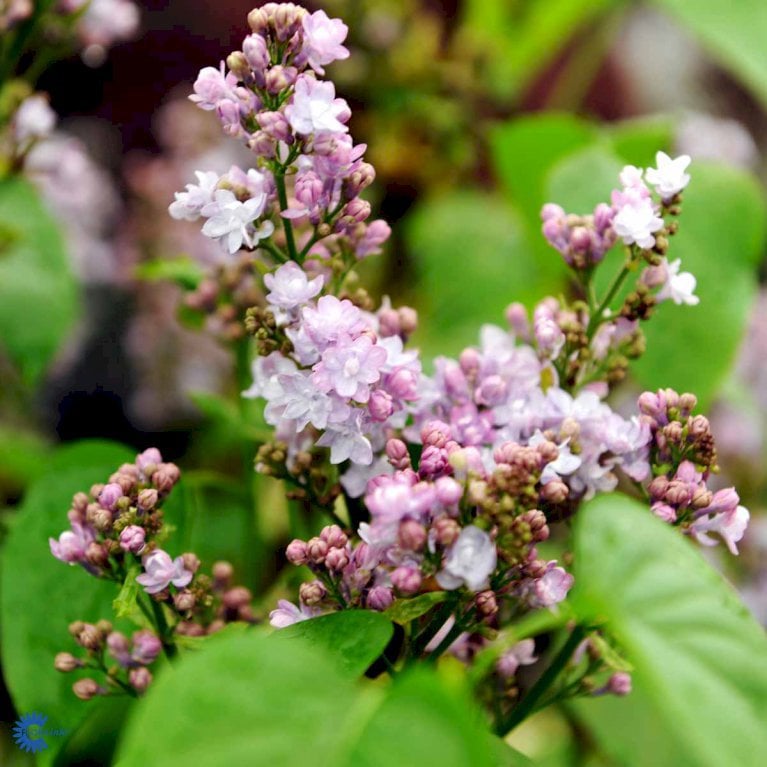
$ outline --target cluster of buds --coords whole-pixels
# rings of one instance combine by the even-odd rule
[[[215,562],[212,568],[212,577],[199,576],[191,586],[176,593],[173,597],[170,606],[179,619],[175,627],[176,634],[188,636],[203,636],[215,633],[231,622],[255,623],[256,619],[252,609],[253,596],[248,588],[233,584],[234,569],[228,561]]]
[[[70,624],[69,631],[75,641],[85,652],[80,658],[67,652],[57,653],[53,666],[60,672],[70,672],[82,669],[92,670],[103,676],[104,684],[91,677],[81,678],[73,684],[73,691],[79,699],[88,700],[98,695],[111,695],[123,692],[134,695],[142,695],[151,683],[153,676],[149,668],[159,656],[163,648],[162,640],[151,631],[144,629],[134,632],[130,639],[120,632],[114,631],[111,623],[104,620],[94,624],[78,621]]]
[[[186,308],[204,315],[206,331],[226,341],[238,341],[244,337],[247,327],[246,314],[250,308],[263,303],[263,298],[253,259],[250,255],[244,255],[234,261],[219,264],[211,268],[194,290],[185,295],[184,302]]]
[[[708,418],[693,413],[697,401],[694,395],[687,393],[679,394],[670,388],[654,392],[644,392],[638,400],[642,419],[650,428],[652,436],[650,452],[654,476],[648,487],[653,512],[663,520],[676,525],[705,545],[714,546],[717,541],[709,536],[714,532],[722,538],[732,553],[737,554],[736,543],[742,538],[749,520],[749,512],[740,502],[739,496],[733,487],[712,491],[707,486],[710,476],[718,471],[716,448]]]
[[[160,452],[152,447],[138,455],[133,464],[124,464],[111,476],[106,484],[93,484],[88,494],[81,492],[74,495],[68,515],[72,527],[57,538],[49,540],[51,551],[56,558],[71,565],[79,564],[95,576],[121,580],[130,558],[143,555],[145,560],[151,557],[154,561],[169,555],[157,548],[156,540],[163,527],[162,504],[181,476],[176,464],[163,462]]]
[[[612,227],[612,222],[615,212],[612,207],[604,203],[598,204],[592,214],[582,216],[566,213],[562,207],[553,203],[546,203],[541,212],[544,238],[561,254],[568,265],[577,270],[588,270],[602,261],[606,253],[617,241],[617,235]]]
[[[353,144],[346,125],[352,113],[344,100],[336,97],[333,82],[319,79],[326,65],[349,56],[343,44],[348,28],[338,19],[329,19],[323,10],[312,13],[292,4],[269,3],[252,11],[247,18],[252,31],[243,41],[242,50],[232,52],[218,70],[210,66],[201,71],[190,98],[202,109],[215,112],[227,134],[244,141],[254,154],[258,167],[246,172],[234,167],[225,175],[198,172],[198,184],[189,184],[185,192],[178,193],[169,211],[174,218],[190,220],[204,218],[203,234],[221,242],[231,255],[243,248],[260,250],[263,257],[279,262],[317,260],[317,269],[333,269],[345,273],[354,262],[377,252],[391,231],[384,221],[367,222],[372,207],[358,196],[374,179],[374,169],[362,159],[366,146]],[[303,233],[297,242],[294,226],[303,227]],[[282,232],[276,232],[275,222],[281,223]]]

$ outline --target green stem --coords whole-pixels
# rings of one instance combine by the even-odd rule
[[[472,605],[467,612],[462,616],[456,619],[454,624],[435,650],[429,656],[428,660],[435,663],[443,653],[447,651],[456,639],[465,631],[466,631],[471,623],[471,620],[466,621],[466,618],[471,616],[473,609]]]
[[[277,190],[281,213],[288,210],[287,194],[285,182],[285,171],[283,167],[278,167],[274,173],[275,183]],[[299,263],[300,262],[295,242],[292,224],[290,220],[280,216],[282,221],[285,234],[287,248],[290,259]]]
[[[510,713],[508,717],[496,723],[495,732],[499,737],[503,737],[532,713],[540,699],[555,681],[570,659],[576,648],[587,634],[582,626],[576,626],[562,647],[549,666],[522,700]]]
[[[162,605],[153,599],[150,599],[152,610],[154,614],[155,620],[165,653],[169,660],[176,656],[177,652],[176,646],[170,636],[170,631],[163,612]]]
[[[415,660],[423,653],[426,647],[433,637],[444,624],[453,612],[456,605],[456,599],[448,599],[443,603],[424,628],[411,640],[410,657]]]
[[[609,308],[610,304],[622,285],[631,270],[631,261],[627,261],[613,283],[604,299],[590,319],[587,329],[587,336],[590,340],[596,330],[603,321],[603,315],[605,310]]]

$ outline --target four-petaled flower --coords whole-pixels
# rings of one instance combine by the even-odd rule
[[[183,558],[179,557],[173,560],[165,551],[158,549],[143,559],[143,565],[146,572],[136,577],[137,582],[144,587],[148,594],[155,594],[168,587],[171,583],[178,588],[182,588],[190,583],[193,577],[193,573],[185,568]]]

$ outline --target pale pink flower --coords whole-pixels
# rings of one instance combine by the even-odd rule
[[[335,98],[335,88],[332,82],[317,81],[312,77],[301,75],[296,82],[292,102],[285,109],[285,114],[291,126],[296,133],[303,135],[309,135],[317,133],[347,133],[348,127],[342,123],[349,119],[351,113],[345,100]]]
[[[302,20],[304,47],[303,52],[310,66],[320,75],[324,74],[323,66],[349,57],[349,50],[342,44],[348,34],[348,27],[339,19],[330,19],[324,11],[319,10],[314,13],[305,15]]]
[[[646,172],[646,181],[654,186],[657,192],[664,201],[668,201],[685,188],[690,180],[690,175],[685,172],[691,162],[690,156],[685,154],[673,159],[660,150],[656,155],[657,168],[648,168]]]
[[[146,572],[136,577],[136,581],[143,586],[148,594],[155,594],[168,587],[171,583],[178,588],[182,588],[190,583],[193,577],[193,573],[185,568],[183,560],[180,556],[173,560],[165,551],[158,549],[144,558],[143,563]]]

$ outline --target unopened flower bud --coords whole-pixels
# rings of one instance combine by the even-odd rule
[[[431,446],[439,448],[443,448],[452,437],[450,426],[443,422],[436,420],[432,420],[425,423],[421,430],[421,439],[424,447]]]
[[[567,498],[569,494],[569,488],[562,480],[553,480],[542,486],[541,491],[541,497],[550,503],[555,504],[563,503]]]
[[[330,548],[325,559],[325,565],[330,571],[339,572],[343,570],[349,563],[349,558],[345,549],[341,548]]]
[[[148,489],[141,490],[138,495],[138,507],[140,511],[149,511],[155,508],[158,502],[158,491],[152,488],[146,488]]]
[[[70,653],[62,652],[55,655],[54,666],[56,670],[66,673],[81,667],[83,665],[81,661]]]
[[[163,494],[170,492],[180,477],[180,471],[176,465],[172,463],[162,463],[151,476],[152,483],[158,491]]]
[[[423,525],[414,520],[404,520],[399,524],[398,535],[398,542],[403,549],[416,552],[422,550],[426,543],[427,538],[427,534]]]
[[[103,567],[107,565],[109,560],[109,553],[103,545],[93,541],[87,545],[85,552],[85,558],[88,563],[96,567]]]
[[[243,41],[243,47],[242,52],[248,64],[257,74],[265,69],[269,66],[270,60],[269,54],[265,40],[261,35],[249,35]]]
[[[376,389],[370,396],[368,404],[368,410],[373,421],[380,423],[384,422],[394,413],[394,408],[392,396],[387,392],[382,389]]]
[[[409,453],[406,444],[401,440],[392,438],[388,440],[385,448],[387,457],[390,463],[395,469],[402,470],[410,467],[411,463]]]
[[[321,602],[327,594],[327,588],[319,581],[316,580],[311,582],[301,584],[299,591],[299,596],[302,602],[308,606],[313,606]]]
[[[229,562],[223,561],[219,561],[213,564],[212,573],[216,587],[225,587],[232,579],[234,572],[234,568]]]
[[[117,505],[118,500],[122,497],[123,493],[122,487],[116,483],[110,483],[105,485],[98,495],[98,501],[101,507],[110,511],[114,511]]]
[[[151,631],[146,629],[135,632],[132,637],[133,645],[132,657],[134,661],[143,665],[149,665],[157,658],[162,650],[162,641]]]
[[[98,628],[92,624],[85,624],[75,640],[83,647],[90,650],[97,650],[101,648],[104,638]]]
[[[416,593],[420,588],[422,581],[422,576],[420,571],[414,567],[400,566],[393,571],[390,576],[392,584],[399,592],[405,595],[410,595]]]
[[[102,689],[94,679],[88,678],[81,679],[74,683],[73,688],[74,694],[80,699],[86,701],[102,693]]]
[[[228,590],[223,596],[222,600],[225,607],[230,610],[237,610],[242,606],[250,604],[252,600],[252,593],[247,587],[239,586]]]
[[[631,692],[632,686],[632,680],[630,674],[623,672],[617,672],[612,674],[608,681],[607,686],[608,691],[613,694],[619,696],[626,696]]]
[[[400,335],[406,338],[413,334],[416,330],[418,326],[418,315],[416,310],[408,306],[402,306],[397,310],[399,315],[400,325]]]
[[[135,464],[138,469],[146,476],[149,476],[163,463],[161,454],[157,448],[149,448],[137,456]]]
[[[320,534],[320,538],[331,548],[342,548],[346,546],[348,542],[348,538],[341,528],[337,525],[331,525],[323,528]]]
[[[176,610],[180,612],[186,612],[194,608],[196,601],[195,595],[187,589],[184,589],[174,595],[173,599]]]
[[[294,67],[284,67],[279,65],[270,68],[266,73],[265,78],[266,89],[273,94],[278,94],[295,83],[299,71]]]
[[[129,525],[121,531],[119,538],[119,542],[120,548],[124,551],[139,555],[145,547],[145,531],[142,527],[135,525]]]
[[[435,533],[436,539],[439,544],[445,547],[451,546],[457,539],[460,533],[460,527],[456,520],[446,517],[442,517],[433,524],[433,529]]]
[[[476,603],[478,611],[483,617],[490,617],[494,615],[498,612],[498,607],[496,597],[494,591],[488,590],[477,594],[476,599]]]
[[[133,669],[129,672],[129,682],[139,695],[146,691],[153,679],[151,672],[144,666]]]
[[[226,65],[228,68],[239,80],[247,82],[251,76],[251,67],[243,51],[234,51],[227,56]]]
[[[386,610],[394,601],[394,596],[391,589],[381,586],[374,586],[368,593],[366,600],[366,606],[370,609],[380,611]]]
[[[288,561],[292,564],[298,566],[307,564],[308,560],[307,548],[307,544],[303,541],[299,539],[294,539],[288,546],[285,553]]]
[[[189,552],[181,554],[184,569],[194,574],[198,571],[201,563],[196,554]]]

